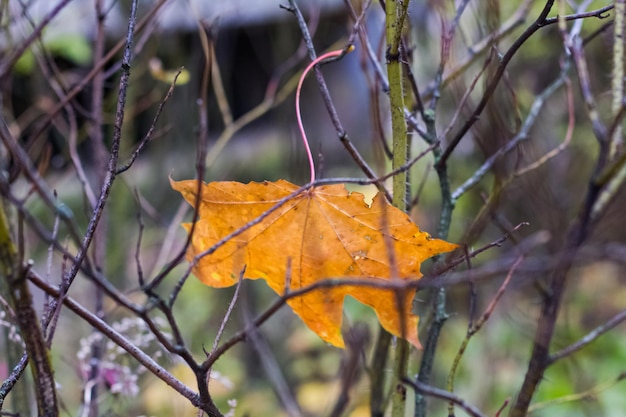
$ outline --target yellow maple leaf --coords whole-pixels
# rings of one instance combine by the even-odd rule
[[[431,237],[416,226],[407,214],[387,203],[383,196],[377,195],[370,206],[365,203],[361,193],[349,193],[342,184],[318,186],[296,195],[267,215],[280,201],[297,191],[299,187],[286,181],[256,183],[218,182],[203,184],[199,215],[188,254],[190,261],[225,237],[265,214],[263,219],[229,240],[213,252],[200,258],[192,271],[202,282],[213,287],[226,287],[236,284],[241,270],[246,266],[246,279],[264,279],[275,292],[281,295],[285,292],[285,278],[290,277],[290,290],[297,290],[328,278],[357,278],[374,283],[387,282],[391,279],[414,280],[421,278],[420,263],[432,256],[455,249],[456,245]],[[414,291],[406,290],[399,307],[397,293],[389,289],[353,285],[320,288],[288,300],[288,304],[303,321],[326,342],[339,347],[344,347],[341,329],[344,296],[349,295],[374,309],[382,326],[391,333],[405,338],[416,347],[420,347],[417,335],[418,317],[410,310]],[[198,184],[195,179],[170,183],[191,205],[195,204]],[[192,224],[182,225],[190,232]]]

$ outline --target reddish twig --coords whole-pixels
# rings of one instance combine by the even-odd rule
[[[326,53],[316,58],[306,67],[301,76],[296,91],[296,99],[295,104],[298,126],[305,148],[310,170],[310,182],[313,183],[316,177],[315,170],[315,166],[309,143],[303,126],[300,107],[300,95],[302,86],[308,72],[319,63],[327,58],[340,57],[352,51],[354,48],[351,44],[347,50],[337,50]]]
[[[375,174],[350,140],[348,135],[341,122],[320,69],[319,66],[315,68],[315,73],[319,88],[324,102],[334,127],[342,144],[355,162],[368,178],[375,178]],[[289,0],[290,7],[287,9],[295,15],[308,51],[310,59],[314,61],[317,57],[310,34],[303,16],[299,8],[294,0]]]
[[[510,398],[507,398],[502,405],[497,411],[494,417],[500,417],[501,414],[510,402]]]
[[[473,335],[477,333],[490,317],[512,278],[513,274],[524,258],[524,255],[519,255],[511,267],[505,279],[485,310],[478,320],[469,328],[453,362],[448,378],[448,391],[453,392],[454,390],[454,381],[459,364],[464,353]],[[450,400],[448,407],[448,415],[453,417],[455,402]]]

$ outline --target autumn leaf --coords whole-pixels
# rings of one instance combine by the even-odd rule
[[[228,287],[237,283],[240,272],[245,265],[246,279],[264,279],[275,292],[281,295],[285,292],[285,278],[290,277],[290,291],[302,288],[327,278],[356,278],[379,283],[392,279],[415,280],[420,278],[420,263],[434,255],[453,250],[456,245],[432,238],[417,227],[405,213],[388,204],[382,195],[377,195],[369,207],[361,194],[348,192],[343,185],[327,185],[315,187],[296,195],[267,215],[279,202],[298,190],[298,186],[283,180],[259,183],[217,182],[203,184],[199,213],[188,255],[190,261],[225,237],[265,214],[260,221],[226,242],[212,253],[200,258],[192,271],[202,282],[213,287]],[[411,312],[414,290],[404,295],[402,308],[398,308],[398,298],[393,290],[360,286],[337,286],[318,289],[288,300],[288,304],[303,321],[326,342],[339,347],[344,346],[341,330],[344,296],[349,295],[374,309],[382,326],[396,336],[403,336],[416,347],[421,347],[417,338],[418,317]],[[198,186],[196,179],[170,183],[191,205],[195,205]],[[189,233],[192,225],[188,223],[183,225]],[[402,332],[401,321],[407,326]]]

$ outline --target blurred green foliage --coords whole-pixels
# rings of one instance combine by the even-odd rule
[[[56,59],[63,59],[76,66],[86,66],[92,62],[92,46],[88,39],[79,35],[65,35],[63,36],[56,36],[47,40],[42,46],[46,52]],[[29,49],[18,59],[14,67],[15,73],[22,76],[30,76],[36,68],[36,58],[34,52]]]

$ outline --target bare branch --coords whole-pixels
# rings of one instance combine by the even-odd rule
[[[536,19],[513,44],[504,55],[501,59],[492,79],[489,83],[481,100],[472,114],[451,140],[436,165],[444,165],[447,161],[453,151],[465,135],[478,119],[494,92],[510,61],[519,49],[534,33],[545,25],[545,20],[552,7],[554,0],[548,0],[538,17]]]
[[[61,300],[66,307],[103,334],[149,370],[156,376],[174,389],[184,397],[188,399],[194,406],[200,407],[199,396],[157,363],[153,358],[131,343],[121,334],[114,329],[105,322],[70,297],[65,297]],[[28,277],[29,281],[48,294],[60,300],[61,295],[60,290],[47,283],[36,274],[32,270]]]
[[[571,355],[577,352],[596,340],[601,336],[626,320],[626,309],[621,311],[603,324],[594,329],[578,341],[569,346],[550,355],[548,362],[548,366],[559,360]]]
[[[404,378],[402,382],[408,385],[416,391],[416,393],[420,393],[424,395],[433,397],[452,402],[458,406],[473,417],[487,417],[477,407],[469,403],[465,400],[452,393],[423,383],[416,379],[412,380]]]

